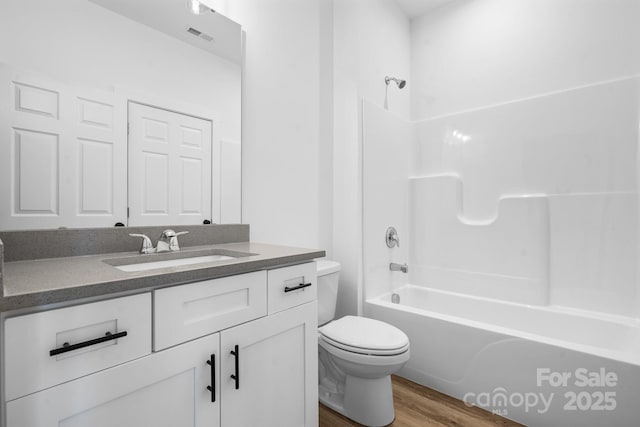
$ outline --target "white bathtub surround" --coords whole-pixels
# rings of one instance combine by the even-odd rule
[[[366,298],[374,297],[406,283],[529,304],[556,305],[636,318],[640,313],[636,260],[638,256],[638,189],[636,164],[640,102],[640,77],[621,79],[460,113],[409,123],[365,101],[364,108],[364,219]],[[409,247],[389,249],[376,237],[390,225],[395,225]],[[388,263],[409,261],[409,279],[386,272]]]
[[[640,389],[640,323],[633,319],[553,306],[537,307],[410,285],[394,290],[400,296],[400,304],[391,304],[391,293],[369,300],[365,304],[366,314],[404,329],[412,344],[412,357],[399,374],[463,400],[530,426],[571,426],[634,425],[637,421],[637,399]],[[558,381],[563,374],[567,384]]]
[[[412,282],[450,290],[448,281],[456,281],[460,271],[477,273],[479,284],[487,271],[497,276],[536,278],[538,283],[549,282],[549,303],[636,317],[637,274],[635,266],[637,255],[637,191],[636,164],[640,99],[640,79],[636,77],[612,81],[417,122],[412,173],[419,177],[454,173],[460,177],[462,188],[458,205],[459,225],[449,222],[444,230],[440,210],[428,209],[422,219],[414,215],[413,231],[431,226],[454,238],[442,239],[416,239],[427,254],[439,254],[438,258],[421,256],[420,251],[412,251],[411,261],[417,274],[421,273],[420,265],[451,271],[450,278],[425,275],[412,276]],[[506,220],[530,233],[530,239],[520,239],[512,233],[504,232],[498,239],[483,239],[484,246],[478,246],[473,232],[454,233],[464,223],[491,223],[495,226]],[[541,213],[539,228],[526,221],[522,214],[502,212],[506,197],[536,195],[535,199],[520,197],[518,203],[531,204],[546,197],[548,208],[548,226]],[[431,199],[424,195],[412,199],[412,214]],[[496,254],[500,269],[479,260]],[[511,237],[511,252],[501,250],[495,245]],[[544,299],[518,299],[522,302],[544,303]],[[465,142],[453,136],[454,131],[470,138]],[[493,296],[480,290],[476,295]],[[527,218],[534,214],[529,206]]]

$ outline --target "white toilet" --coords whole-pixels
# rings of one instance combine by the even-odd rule
[[[318,285],[318,315],[319,327],[318,331],[319,371],[319,399],[323,404],[357,422],[369,426],[384,426],[390,424],[395,418],[390,375],[400,369],[409,359],[409,340],[405,333],[395,327],[383,322],[363,317],[347,316],[334,321],[340,264],[336,262],[320,259],[317,263]]]

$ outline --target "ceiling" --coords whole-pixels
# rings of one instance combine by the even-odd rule
[[[430,10],[440,6],[453,0],[395,0],[400,7],[410,19],[418,17]]]

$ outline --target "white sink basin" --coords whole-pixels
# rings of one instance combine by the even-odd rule
[[[104,259],[103,262],[121,271],[128,272],[142,272],[152,270],[174,267],[178,267],[230,260],[251,256],[256,254],[225,249],[212,248],[200,250],[173,252],[168,252],[109,259]]]
[[[208,256],[203,256],[183,258],[158,261],[136,263],[119,265],[113,266],[117,269],[128,272],[133,272],[144,271],[163,268],[189,265],[234,259],[235,257],[224,255],[206,255]]]

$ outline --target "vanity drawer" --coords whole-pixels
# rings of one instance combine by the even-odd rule
[[[15,317],[6,319],[4,326],[5,368],[5,400],[7,401],[149,354],[151,350],[151,293],[136,295]]]
[[[266,285],[266,270],[166,288],[154,291],[154,350],[158,351],[226,328],[264,316],[267,312]]]
[[[312,301],[316,300],[317,296],[317,271],[315,262],[312,262],[303,264],[271,270],[268,271],[268,312],[270,314]]]

